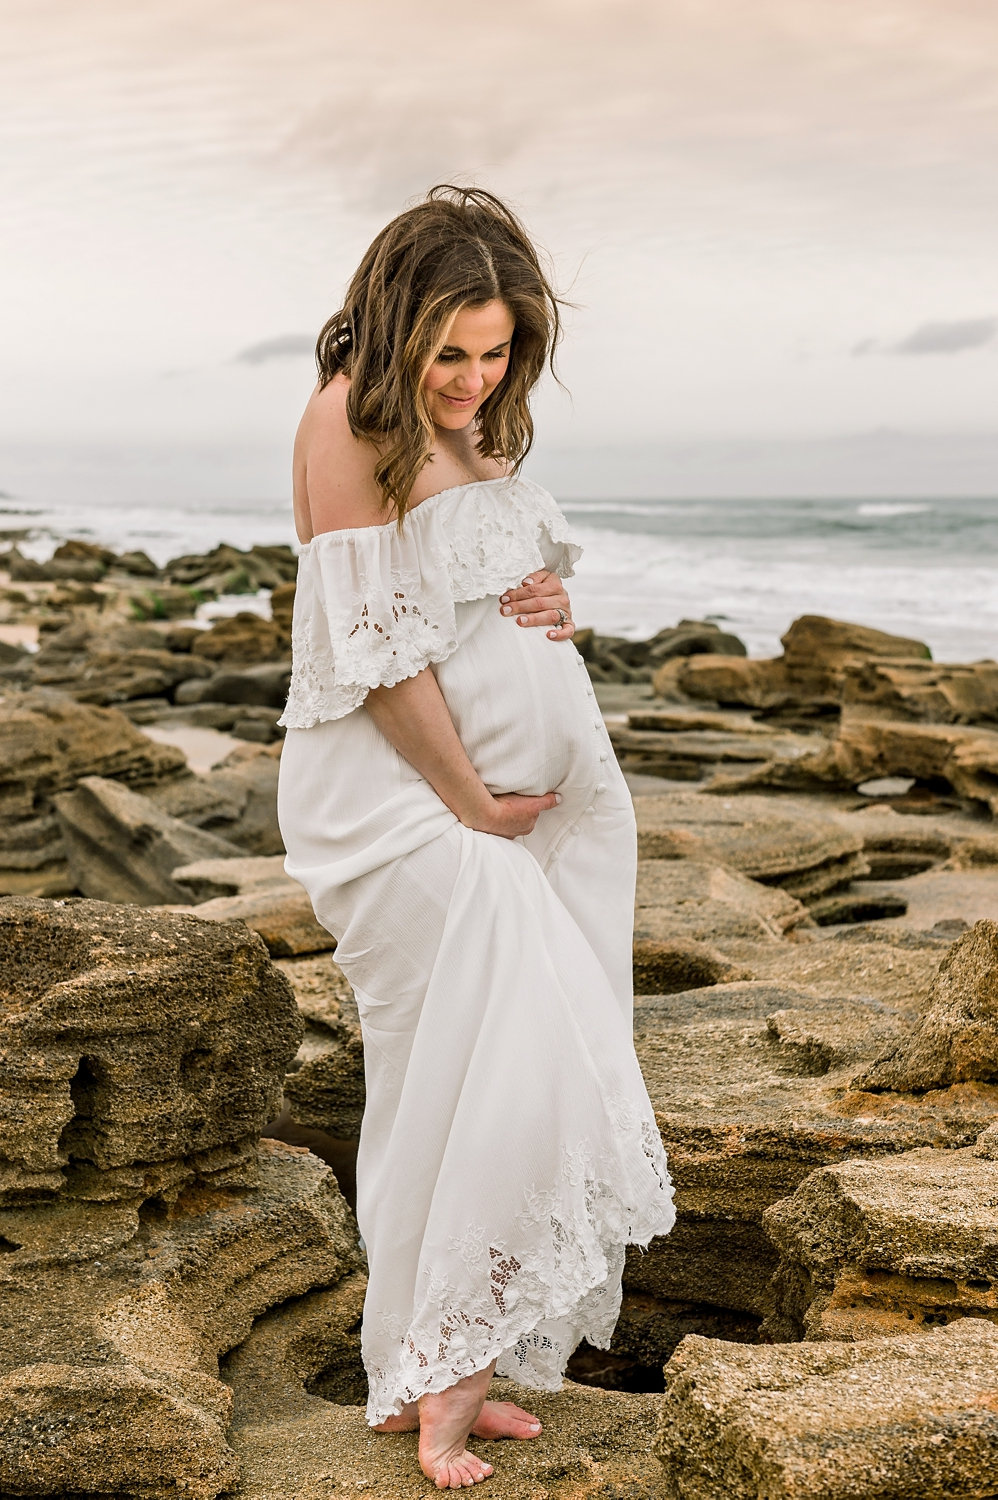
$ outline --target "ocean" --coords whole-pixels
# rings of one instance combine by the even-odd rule
[[[925,640],[938,660],[965,661],[998,657],[998,499],[853,500],[563,500],[561,504],[586,552],[570,588],[576,620],[601,632],[641,639],[683,618],[714,620],[740,637],[753,657],[779,654],[779,639],[794,618],[805,612],[829,615]],[[8,494],[0,498],[0,533],[31,528],[23,549],[41,559],[64,537],[79,536],[119,548],[144,548],[159,564],[181,552],[206,550],[223,540],[238,546],[295,541],[287,499],[185,498],[178,482],[179,497],[145,504],[89,486],[73,486],[73,503]]]

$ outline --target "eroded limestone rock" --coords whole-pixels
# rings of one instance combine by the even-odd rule
[[[284,877],[284,883],[260,885],[235,895],[216,897],[199,903],[191,908],[193,914],[205,920],[242,923],[261,936],[272,958],[282,958],[333,951],[337,940],[315,919],[310,900],[305,891],[288,877]]]
[[[167,649],[164,636],[153,625],[115,623],[95,625],[87,620],[79,620],[48,636],[31,663],[31,677],[36,685],[56,688],[81,702],[106,705],[153,696],[172,697],[179,684],[210,676],[211,666],[200,658]]]
[[[709,943],[680,938],[659,941],[640,938],[633,943],[633,976],[635,993],[643,995],[669,994],[753,977],[749,971],[732,963]]]
[[[640,859],[638,865],[634,938],[639,941],[667,941],[677,938],[720,944],[731,938],[779,940],[787,931],[810,923],[806,907],[781,890],[759,884],[728,868],[699,860]]]
[[[9,695],[0,704],[0,763],[4,767],[0,784],[0,893],[30,896],[69,894],[75,887],[67,862],[63,831],[55,811],[54,797],[73,788],[83,776],[100,776],[141,791],[191,777],[181,750],[151,741],[117,711],[77,703],[61,694],[38,689]]]
[[[298,1007],[306,1022],[305,1035],[285,1081],[285,1097],[296,1124],[325,1132],[336,1139],[358,1139],[366,1095],[362,1040],[357,1004],[351,987],[331,956],[287,960],[280,965],[294,986]]]
[[[0,1079],[0,1204],[64,1194],[102,1203],[168,1195],[195,1181],[242,1185],[256,1178],[255,1138],[263,1124],[277,1113],[285,1069],[303,1034],[291,987],[270,963],[262,942],[241,925],[209,923],[184,916],[82,900],[51,902],[12,899],[0,901],[0,966],[3,1021]]]
[[[876,1159],[925,1146],[968,1147],[998,1112],[998,1085],[962,1084],[921,1095],[863,1092],[849,1085],[860,1063],[882,1051],[886,1032],[908,1028],[911,1017],[857,991],[855,976],[862,968],[863,945],[840,945],[849,963],[837,976],[844,989],[823,994],[784,982],[721,984],[683,994],[635,998],[635,1044],[676,1185],[677,1222],[674,1230],[644,1253],[628,1252],[625,1289],[669,1301],[704,1304],[760,1317],[767,1308],[767,1288],[777,1256],[761,1225],[764,1209],[790,1195],[814,1168],[854,1158]],[[840,946],[819,942],[801,946],[805,954]],[[919,959],[938,963],[938,952],[919,954]]]
[[[655,679],[655,692],[663,697],[709,700],[725,705],[770,709],[803,706],[811,708],[824,704],[832,708],[843,700],[845,677],[854,664],[873,660],[930,661],[930,651],[923,643],[862,626],[807,614],[794,621],[782,639],[783,657],[767,660],[746,660],[736,656],[694,657],[665,665]]]
[[[931,783],[943,781],[968,802],[998,814],[998,731],[970,726],[903,723],[844,713],[836,737],[814,752],[792,761],[773,761],[761,769],[750,771],[735,784],[718,775],[711,784],[711,791],[740,790],[762,785],[795,789],[824,786],[853,789],[881,778],[910,778]]]
[[[257,544],[245,550],[223,543],[205,554],[187,554],[170,560],[163,569],[172,582],[189,587],[194,585],[200,594],[229,593],[248,593],[274,588],[296,577],[297,559],[290,546]]]
[[[876,712],[879,717],[936,723],[985,724],[998,722],[998,662],[984,661],[967,664],[942,664],[925,661],[906,660],[902,661],[870,661],[851,663],[845,668],[842,690],[843,702]]]
[[[283,854],[284,848],[277,819],[276,795],[280,752],[280,744],[245,744],[235,748],[216,766],[204,774],[162,783],[146,792],[165,812],[230,841],[249,854],[260,856]]]
[[[823,743],[820,736],[796,734],[776,729],[754,726],[735,732],[713,729],[671,731],[647,725],[648,714],[635,716],[646,723],[642,727],[610,725],[610,738],[624,771],[662,776],[673,780],[699,781],[720,768],[730,771],[732,764],[750,769],[761,764],[794,762],[815,752]]]
[[[856,809],[834,811],[829,814],[844,829],[861,840],[863,854],[870,867],[869,876],[873,880],[906,879],[942,866],[949,870],[992,869],[998,865],[998,832],[991,819],[960,812],[909,816],[879,801],[869,806]]]
[[[923,1149],[876,1161],[850,1161],[825,1167],[809,1175],[794,1194],[765,1210],[762,1223],[781,1256],[770,1290],[774,1307],[763,1328],[774,1341],[809,1339],[856,1339],[909,1333],[914,1325],[945,1323],[960,1317],[985,1317],[998,1323],[998,1242],[994,1208],[998,1195],[998,1164],[974,1148],[952,1151]]]
[[[955,942],[940,967],[926,1010],[913,1033],[875,1061],[856,1081],[854,1086],[872,1091],[925,1091],[968,1082],[998,1083],[998,922],[982,920]]]
[[[284,631],[275,621],[266,620],[251,612],[244,611],[218,620],[192,642],[191,653],[203,661],[223,664],[229,667],[243,665],[248,667],[286,657],[289,642]]]
[[[0,1290],[6,1315],[0,1324],[0,1489],[15,1494],[139,1494],[151,1500],[173,1500],[180,1494],[210,1500],[239,1480],[239,1464],[225,1436],[231,1413],[231,1392],[218,1377],[218,1358],[246,1338],[256,1319],[270,1308],[323,1285],[326,1317],[344,1298],[349,1312],[339,1320],[343,1358],[360,1365],[356,1331],[359,1254],[355,1225],[326,1168],[307,1154],[273,1141],[261,1145],[259,1186],[253,1191],[187,1193],[161,1214],[139,1214],[135,1205],[51,1204],[0,1211],[0,1230],[8,1248],[0,1263]]]
[[[148,798],[108,778],[82,777],[75,789],[53,798],[74,889],[93,899],[147,905],[193,902],[190,892],[171,877],[174,869],[200,859],[238,858],[241,852],[235,845],[169,815]]]
[[[793,1500],[851,1500],[874,1495],[900,1500],[970,1500],[993,1492],[995,1446],[998,1442],[998,1331],[988,1322],[966,1320],[918,1337],[748,1348],[693,1336],[684,1340],[668,1365],[656,1446],[665,1470],[665,1494],[678,1500]]]
[[[176,702],[180,704],[217,703],[270,707],[282,711],[286,703],[291,675],[291,662],[287,661],[248,666],[239,671],[231,670],[216,673],[209,677],[185,682],[176,692]]]
[[[806,903],[869,872],[862,834],[805,803],[753,796],[722,798],[691,792],[677,792],[636,798],[639,856],[645,859],[694,859],[727,865],[756,881],[776,886]]]
[[[302,889],[285,873],[283,855],[265,857],[239,856],[199,860],[173,870],[173,879],[197,902],[276,888],[286,891]]]

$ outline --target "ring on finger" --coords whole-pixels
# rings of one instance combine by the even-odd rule
[[[565,611],[559,608],[557,611],[558,617],[558,629],[562,629],[569,621],[569,616]]]

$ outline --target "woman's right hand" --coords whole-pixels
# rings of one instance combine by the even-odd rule
[[[477,830],[512,839],[532,832],[541,813],[554,807],[561,801],[561,796],[553,791],[542,796],[533,796],[514,793],[497,794],[491,797],[491,808],[486,807],[478,817],[468,825]]]

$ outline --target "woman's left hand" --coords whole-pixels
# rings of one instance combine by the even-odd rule
[[[500,611],[507,616],[517,615],[517,624],[521,626],[548,626],[547,636],[554,641],[570,640],[575,631],[575,623],[571,618],[571,603],[559,575],[546,570],[540,570],[526,577],[518,588],[507,590],[500,599]]]

